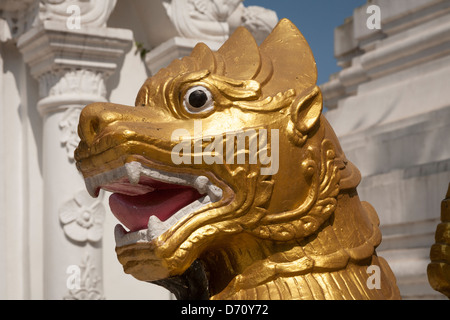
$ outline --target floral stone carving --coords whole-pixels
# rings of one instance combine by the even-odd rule
[[[100,199],[94,199],[86,192],[83,190],[77,193],[73,199],[66,202],[60,209],[59,214],[59,218],[66,236],[72,240],[79,242],[97,242],[101,240],[103,233],[103,225],[105,214],[105,209]]]
[[[79,142],[79,138],[77,132],[77,125],[79,117],[81,110],[80,108],[68,108],[63,115],[59,125],[62,132],[61,138],[61,142],[62,146],[66,149],[67,156],[70,162],[74,162],[74,152]]]

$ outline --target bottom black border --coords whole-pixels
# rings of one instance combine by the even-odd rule
[[[148,319],[168,320],[195,319],[274,319],[278,320],[289,319],[299,319],[309,317],[322,319],[348,317],[359,319],[371,317],[382,318],[386,317],[390,318],[398,316],[403,319],[410,316],[415,317],[421,312],[427,310],[438,316],[441,309],[444,315],[448,312],[448,300],[424,300],[416,301],[412,300],[394,301],[264,301],[189,301],[167,300],[128,300],[120,301],[116,300],[88,301],[84,304],[79,302],[49,301],[34,300],[31,307],[19,305],[28,301],[10,300],[4,300],[2,305],[4,312],[10,311],[15,312],[37,314],[42,311],[48,314],[53,309],[55,313],[61,313],[56,308],[61,307],[65,308],[66,316],[76,316],[85,317],[98,316],[102,318],[113,316],[115,318],[131,319],[135,317],[144,317]],[[49,302],[55,302],[55,306],[48,305]]]

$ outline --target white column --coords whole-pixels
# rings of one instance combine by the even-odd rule
[[[26,83],[26,76],[22,61],[15,45],[17,38],[31,25],[38,8],[38,3],[33,0],[25,0],[21,1],[0,1],[0,182],[0,256],[0,299],[25,299],[30,298],[30,266],[29,261],[30,255],[29,244],[29,202],[28,193],[31,179],[28,173],[28,161],[27,154],[29,145],[28,134],[29,124],[27,110],[26,94],[23,87]],[[36,194],[40,194],[37,189]]]
[[[102,26],[83,25],[83,18],[79,27],[69,28],[67,22],[59,16],[52,20],[51,10],[39,26],[30,30],[19,39],[18,45],[33,77],[39,81],[40,97],[37,107],[43,119],[43,147],[42,154],[44,190],[44,299],[103,299],[102,274],[102,239],[105,210],[100,199],[93,199],[87,194],[82,177],[76,169],[73,157],[73,152],[78,143],[77,128],[79,115],[82,108],[92,102],[106,102],[105,80],[114,72],[119,61],[130,47],[132,38],[131,30],[113,29]],[[90,1],[89,4],[94,5],[96,1]],[[109,4],[114,6],[114,0]],[[80,11],[85,16],[91,16]],[[98,20],[92,20],[98,24]]]
[[[5,196],[5,192],[6,186],[2,183],[0,187],[0,248],[4,248],[7,246],[6,229],[6,218],[7,220],[6,211],[4,210]],[[7,295],[6,277],[2,275],[6,275],[6,259],[1,259],[0,262],[0,281],[0,299],[6,299]],[[4,154],[6,150],[2,147],[0,150],[0,178],[3,182],[6,178],[4,159]],[[1,53],[0,56],[0,94],[2,98],[4,96],[3,83],[3,61]],[[3,113],[4,107],[3,99],[0,99],[0,124],[2,127],[5,120],[4,119]],[[0,145],[5,145],[5,138],[2,130],[0,130]],[[1,52],[2,46],[0,42],[0,54]]]

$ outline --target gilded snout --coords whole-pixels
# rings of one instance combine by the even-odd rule
[[[88,158],[99,156],[109,150],[121,146],[131,150],[123,153],[141,154],[146,147],[156,146],[164,148],[171,148],[164,145],[170,142],[170,133],[178,127],[168,115],[159,109],[146,107],[137,107],[108,103],[94,103],[87,106],[82,110],[79,121],[78,132],[80,139],[79,147],[75,151],[75,158],[78,163]],[[115,152],[116,157],[120,156],[119,152]],[[140,148],[135,149],[139,144]]]
[[[78,132],[81,141],[88,145],[92,145],[95,140],[100,136],[109,125],[118,121],[130,120],[135,121],[139,118],[132,116],[131,112],[133,107],[109,103],[94,103],[87,106],[82,110],[79,121]]]

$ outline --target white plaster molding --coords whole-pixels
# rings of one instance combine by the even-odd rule
[[[116,4],[117,0],[19,0],[2,0],[0,3],[0,41],[16,40],[23,34],[31,28],[48,21],[59,22],[64,25],[66,30],[69,30],[68,22],[71,18],[79,20],[79,28],[82,29],[88,27],[106,27],[106,23]]]
[[[366,45],[366,50],[353,51],[348,49],[347,45],[350,41],[342,36],[345,34],[350,37],[355,37],[351,31],[356,27],[351,21],[336,29],[336,42],[343,42],[344,45],[336,44],[338,61],[348,61],[348,64],[338,73],[330,77],[329,82],[321,85],[325,103],[329,110],[338,107],[338,101],[357,94],[367,83],[399,74],[420,65],[424,65],[449,55],[450,51],[450,25],[449,21],[450,13],[450,3],[446,2],[448,9],[439,12],[436,18],[433,10],[439,10],[435,7],[431,7],[429,12],[425,10],[420,16],[427,19],[423,23],[408,29],[396,29],[401,33],[390,35],[383,39],[379,39],[373,42],[370,48]],[[358,39],[354,38],[353,45],[362,46]],[[351,28],[347,25],[353,24]]]
[[[175,37],[168,40],[152,50],[146,55],[145,60],[147,66],[151,73],[154,74],[161,69],[169,65],[173,60],[181,58],[190,54],[192,50],[198,42],[198,40],[179,37]],[[209,41],[203,41],[213,50],[218,50],[223,42],[213,41]]]
[[[209,46],[212,50],[218,50],[223,43],[236,28],[240,26],[245,26],[252,34],[259,44],[267,37],[278,22],[278,18],[275,12],[271,10],[256,6],[244,7],[240,0],[216,0],[212,1],[200,0],[173,0],[170,2],[162,2],[178,32],[180,36],[172,37],[154,48],[146,55],[145,60],[148,69],[154,74],[174,60],[189,55],[192,50],[198,42],[203,42]]]
[[[418,61],[429,61],[439,56],[447,55],[450,51],[449,43],[450,41],[450,22],[443,20],[441,24],[427,28],[422,27],[413,33],[408,32],[403,39],[393,42],[381,40],[376,50],[369,52],[361,57],[361,63],[364,69],[373,76],[379,76],[400,70],[412,65],[416,65]]]
[[[31,75],[39,80],[41,100],[38,104],[39,112],[43,115],[48,112],[52,112],[61,107],[66,108],[67,105],[83,105],[95,101],[106,101],[106,91],[104,81],[116,70],[120,60],[131,46],[132,34],[131,30],[94,27],[77,30],[67,30],[62,22],[44,21],[41,25],[30,30],[19,38],[18,45],[24,60],[29,65]]]
[[[36,23],[38,8],[38,1],[34,0],[24,0],[20,1],[14,0],[2,0],[0,3],[0,42],[5,42],[9,40],[15,40]]]
[[[271,31],[278,21],[278,17],[274,11],[258,6],[253,6],[245,7],[242,3],[243,0],[173,0],[162,2],[167,14],[177,31],[179,36],[184,38],[220,42],[224,42],[233,31],[239,26],[245,26],[254,36],[258,43],[261,43]]]
[[[228,38],[229,32],[229,25],[227,20],[243,0],[173,0],[169,2],[162,2],[170,19],[180,36],[191,39],[203,39],[215,41],[224,41]]]
[[[77,131],[78,123],[81,111],[82,108],[72,107],[74,108],[68,108],[64,113],[60,122],[59,126],[62,132],[61,138],[61,142],[62,146],[66,149],[66,153],[69,160],[72,164],[74,161],[74,152],[78,145],[80,141]]]
[[[59,218],[65,234],[68,238],[77,242],[84,243],[89,242],[94,243],[99,241],[102,239],[103,231],[103,224],[105,217],[106,211],[102,203],[102,198],[92,198],[85,190],[81,190],[73,198],[62,205],[59,211]]]
[[[44,21],[43,24],[30,30],[19,38],[18,42],[18,46],[23,55],[23,59],[30,67],[31,74],[36,78],[46,72],[61,69],[68,69],[72,68],[83,69],[89,69],[103,72],[108,76],[114,72],[117,67],[118,60],[123,56],[126,50],[130,47],[132,39],[132,31],[124,29],[102,28],[89,28],[77,30],[67,30],[62,22],[48,21]]]
[[[102,73],[84,69],[79,70],[73,69],[68,71],[62,70],[58,72],[45,73],[40,78],[40,96],[42,97],[57,96],[67,94],[89,94],[104,97],[106,96],[106,89]]]
[[[51,20],[52,21],[59,21],[65,24],[70,17],[74,14],[79,15],[80,23],[80,28],[89,27],[106,27],[106,23],[118,0],[40,0],[40,11],[39,16],[41,21]],[[78,12],[70,10],[75,6],[76,6]]]

